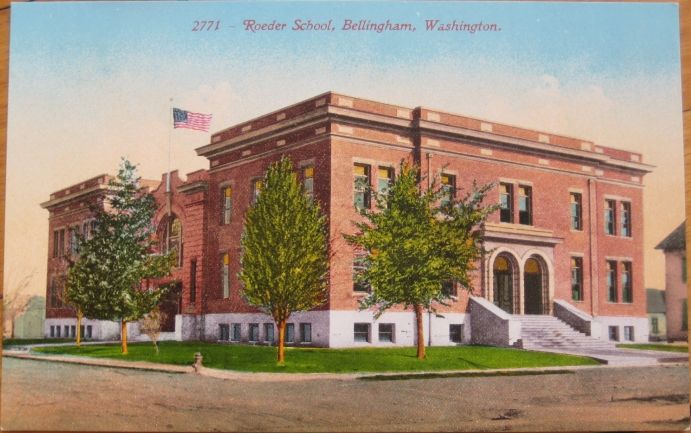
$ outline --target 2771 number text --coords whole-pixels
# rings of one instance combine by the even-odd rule
[[[215,31],[220,29],[220,21],[216,20],[205,20],[203,21],[195,21],[192,30],[193,32],[202,31]]]

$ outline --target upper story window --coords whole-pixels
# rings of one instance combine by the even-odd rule
[[[604,219],[605,233],[609,235],[616,235],[616,227],[615,223],[616,217],[616,212],[615,210],[616,204],[614,200],[605,200]]]
[[[85,240],[90,239],[91,235],[90,230],[91,225],[88,220],[82,224],[82,235]]]
[[[580,257],[571,257],[571,276],[572,298],[575,301],[583,301],[583,259]]]
[[[571,228],[573,230],[583,230],[582,211],[582,195],[579,193],[575,193],[571,192],[570,195]]]
[[[631,224],[631,202],[621,202],[621,236],[626,237],[632,237]]]
[[[354,164],[353,171],[354,204],[357,209],[369,209],[371,204],[370,189],[371,179],[370,166],[365,164]]]
[[[353,260],[352,272],[353,288],[354,292],[370,292],[370,285],[365,281],[361,280],[360,276],[366,269],[366,259],[364,255],[360,254],[356,254]]]
[[[182,242],[182,228],[180,220],[174,215],[172,215],[167,218],[163,231],[163,235],[161,239],[161,252],[165,254],[171,253],[175,258],[175,266],[178,267],[182,266],[183,253]]]
[[[617,261],[607,261],[606,265],[607,279],[607,298],[608,302],[618,302],[617,272]]]
[[[447,280],[442,283],[442,293],[446,295],[446,296],[453,297],[457,296],[457,290],[456,283],[452,280]]]
[[[518,188],[519,223],[525,225],[532,225],[533,221],[532,206],[533,208],[532,197],[532,187],[520,185]]]
[[[448,174],[441,174],[441,186],[442,192],[441,205],[443,206],[449,203],[454,199],[456,194],[456,176]]]
[[[230,263],[229,253],[223,253],[221,261],[221,278],[222,282],[223,298],[229,298],[230,290],[230,271],[229,267]]]
[[[627,303],[633,303],[632,280],[632,262],[623,262],[622,265],[621,286],[622,284],[622,302]]]
[[[224,225],[230,224],[231,220],[232,212],[232,186],[228,185],[222,188],[221,193],[221,201],[222,199],[221,208],[221,220]]]
[[[255,179],[252,183],[252,200],[255,204],[260,194],[263,187],[263,180],[261,179]]]
[[[394,172],[393,168],[389,167],[382,167],[380,166],[378,170],[377,181],[377,189],[379,193],[383,195],[387,194],[391,184],[392,184],[394,177]]]
[[[500,221],[507,223],[513,223],[513,185],[506,183],[500,183]]]
[[[685,255],[682,255],[681,262],[681,274],[682,282],[686,283],[687,281],[687,259]]]
[[[53,257],[55,258],[64,256],[65,250],[65,229],[61,229],[53,231]]]
[[[196,299],[196,290],[197,268],[197,259],[192,259],[190,263],[190,277],[189,292],[190,290],[189,299],[189,303],[195,303]]]
[[[69,229],[70,241],[70,252],[73,256],[77,254],[78,240],[78,236],[77,236],[79,229],[79,225]]]
[[[313,199],[314,195],[314,166],[310,165],[302,168],[303,182],[303,187],[306,195]]]

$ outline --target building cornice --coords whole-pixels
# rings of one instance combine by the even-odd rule
[[[79,199],[92,194],[93,193],[103,191],[108,189],[108,184],[100,184],[95,186],[81,190],[76,191],[73,193],[41,203],[40,206],[45,209],[52,210],[51,208]]]

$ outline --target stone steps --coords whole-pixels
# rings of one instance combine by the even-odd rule
[[[576,330],[560,320],[553,316],[541,315],[515,315],[513,317],[521,322],[521,340],[514,345],[526,349],[547,349],[598,350],[615,349],[614,343],[609,341],[597,339],[586,335]]]

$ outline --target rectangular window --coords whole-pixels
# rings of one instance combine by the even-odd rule
[[[251,342],[255,342],[259,341],[259,324],[254,323],[250,323],[249,326],[249,341]]]
[[[627,341],[634,341],[634,327],[632,326],[624,326],[624,339]]]
[[[265,323],[264,326],[264,341],[268,343],[273,343],[274,341],[274,327],[273,323]]]
[[[656,317],[652,317],[651,320],[651,332],[654,334],[659,334],[659,319]]]
[[[236,342],[242,341],[241,340],[241,324],[235,323],[231,325],[231,341]]]
[[[353,287],[353,291],[357,292],[361,292],[365,293],[370,291],[370,286],[367,282],[362,279],[363,273],[366,269],[366,257],[363,255],[355,255],[353,262],[352,273]]]
[[[193,259],[190,263],[190,282],[189,286],[190,288],[189,303],[195,303],[196,299],[196,289],[197,267],[197,260]]]
[[[571,257],[571,275],[572,297],[574,301],[583,301],[583,259],[579,257]]]
[[[354,323],[354,342],[365,342],[370,343],[370,324],[366,323]]]
[[[53,233],[53,258],[57,258],[58,257],[59,247],[59,232],[60,231],[56,230]]]
[[[609,326],[608,331],[609,329],[609,340],[614,341],[619,341],[619,327],[617,326]]]
[[[462,343],[463,341],[463,325],[461,324],[450,324],[449,329],[450,341],[454,343]]]
[[[617,271],[617,262],[613,261],[606,261],[607,282],[608,296],[607,298],[608,302],[618,302]]]
[[[86,338],[85,335],[85,327],[84,325],[80,325],[80,335],[82,339]]]
[[[64,325],[64,336],[65,338],[69,338],[70,334],[69,333],[69,327],[68,325]]]
[[[221,209],[222,214],[221,216],[222,224],[225,225],[230,224],[231,220],[232,212],[232,187],[229,185],[222,188],[221,200],[222,198]]]
[[[50,328],[50,336],[51,338],[55,337],[55,326],[51,325]]]
[[[221,269],[221,274],[223,294],[223,298],[229,298],[230,290],[230,281],[229,258],[229,253],[224,253],[222,257],[221,265],[222,271]]]
[[[75,336],[76,338],[76,327],[77,326],[74,325],[70,326],[70,336],[74,338]]]
[[[380,195],[386,195],[393,181],[394,177],[394,172],[393,168],[389,167],[383,167],[381,165],[378,169],[377,182],[377,189]]]
[[[51,278],[50,283],[49,292],[49,306],[52,307],[57,307],[58,305],[58,300],[57,287],[56,282],[54,278]]]
[[[77,253],[78,237],[77,239],[78,226],[75,228],[70,228],[69,230],[70,244],[70,254],[72,255],[76,255]]]
[[[682,325],[681,330],[683,331],[687,331],[688,329],[688,312],[687,299],[684,299],[682,303]]]
[[[606,200],[605,203],[604,219],[605,229],[605,233],[609,235],[616,235],[615,228],[615,221],[616,217],[615,212],[615,205],[616,205],[614,200]]]
[[[627,202],[622,202],[621,217],[621,236],[626,237],[632,237],[631,216],[631,203]]]
[[[90,238],[89,229],[89,222],[84,222],[82,226],[82,235],[84,239],[88,239]]]
[[[456,176],[447,174],[441,174],[441,187],[442,193],[441,204],[442,206],[446,205],[455,199],[456,193]]]
[[[632,266],[631,262],[623,262],[622,265],[621,286],[622,288],[622,301],[625,303],[633,303],[632,284]]]
[[[311,343],[312,341],[311,323],[300,323],[300,332],[301,342],[304,343]]]
[[[292,323],[288,323],[286,324],[285,335],[285,342],[288,343],[293,343],[295,339],[294,333],[295,334],[294,324]]]
[[[394,343],[394,324],[378,324],[378,334],[379,342],[385,342]]]
[[[457,290],[455,282],[450,280],[449,280],[442,282],[442,293],[447,296],[452,297],[458,296],[457,295]]]
[[[63,229],[59,230],[59,243],[58,256],[60,257],[64,255],[65,251],[65,231],[66,230]]]
[[[228,324],[219,324],[219,338],[217,338],[221,341],[228,341],[230,338],[230,329]]]
[[[252,202],[255,204],[260,194],[263,187],[263,180],[261,179],[255,179],[252,183],[253,187],[252,188],[253,193],[252,198]]]
[[[314,166],[309,166],[303,167],[302,171],[303,177],[303,186],[305,194],[312,199],[314,196]]]
[[[582,195],[579,193],[570,193],[570,199],[571,221],[571,229],[579,231],[583,229],[582,216]]]
[[[369,209],[371,206],[370,188],[371,182],[370,166],[363,164],[355,164],[353,169],[354,183],[354,205],[358,210],[365,209]]]
[[[519,214],[519,223],[525,225],[532,225],[533,222],[532,217],[533,212],[532,210],[533,206],[532,197],[532,187],[528,186],[518,186]]]
[[[91,339],[92,337],[92,329],[93,331],[92,325],[87,325],[86,328],[86,338]]]
[[[55,327],[56,331],[56,337],[59,338],[61,337],[61,328],[59,325]]]
[[[685,255],[683,255],[681,261],[681,270],[682,282],[686,283],[687,281],[687,259]]]
[[[513,223],[513,185],[506,183],[500,183],[500,221],[507,223]]]

